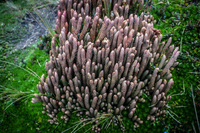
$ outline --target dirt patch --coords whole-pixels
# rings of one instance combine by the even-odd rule
[[[46,7],[38,9],[34,11],[27,11],[27,13],[20,23],[19,29],[14,29],[17,30],[22,30],[22,32],[19,32],[18,39],[19,41],[15,43],[15,40],[13,40],[11,45],[14,46],[15,49],[23,49],[34,44],[35,43],[39,40],[39,36],[44,35],[49,33],[49,28],[54,29],[57,15],[57,6],[46,6]],[[24,35],[19,35],[22,34]]]

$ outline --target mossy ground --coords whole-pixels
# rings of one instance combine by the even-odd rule
[[[172,43],[179,47],[182,52],[178,59],[180,63],[173,72],[174,85],[169,92],[169,95],[174,95],[168,106],[172,107],[168,109],[174,118],[168,115],[164,118],[161,118],[154,123],[149,122],[145,119],[149,111],[149,102],[139,104],[136,114],[144,120],[144,122],[135,132],[133,129],[133,122],[124,116],[123,121],[124,125],[126,128],[126,132],[133,132],[142,133],[146,132],[150,133],[157,132],[193,132],[193,124],[198,133],[198,131],[192,98],[191,90],[190,89],[192,84],[195,94],[195,98],[197,110],[200,118],[200,90],[197,88],[200,87],[199,79],[200,61],[200,16],[200,5],[194,2],[192,3],[180,0],[176,1],[171,0],[165,1],[159,1],[155,0],[153,4],[145,10],[148,10],[154,17],[158,21],[154,24],[155,28],[160,29],[164,39],[171,37],[174,39]],[[23,69],[30,71],[29,68],[38,75],[46,74],[45,62],[49,60],[49,55],[44,51],[38,49],[35,44],[31,47],[21,50],[20,49],[16,50],[9,46],[15,41],[19,41],[20,37],[16,35],[24,30],[12,30],[17,28],[19,23],[18,22],[22,20],[24,15],[26,14],[26,10],[30,8],[31,4],[24,3],[17,0],[13,2],[20,10],[9,11],[4,2],[0,4],[0,21],[0,43],[2,44],[0,47],[0,67],[1,79],[0,77],[1,90],[5,90],[5,88],[16,89],[23,92],[28,92],[31,94],[38,93],[36,85],[40,80]],[[30,102],[32,95],[28,99],[24,99],[24,101],[18,101],[12,104],[15,99],[12,99],[7,102],[1,97],[0,102],[0,120],[1,132],[31,132],[61,132],[74,125],[74,122],[80,121],[78,120],[80,119],[73,114],[68,124],[60,123],[60,125],[51,125],[49,124],[47,115],[42,114],[42,104],[40,103],[33,104]],[[111,125],[108,130],[103,130],[103,132],[121,132],[119,127]],[[89,125],[78,131],[82,132],[90,129],[90,125]],[[1,96],[2,96],[8,95],[3,92]],[[182,124],[180,124],[173,118],[177,119]],[[7,109],[5,108],[9,105],[12,105]],[[68,129],[67,133],[73,131]],[[148,100],[144,95],[143,97]]]

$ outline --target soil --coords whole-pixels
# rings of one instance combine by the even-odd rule
[[[39,37],[42,35],[45,35],[49,33],[48,28],[54,29],[57,15],[57,6],[47,6],[42,8],[41,8],[34,11],[28,11],[26,15],[19,24],[19,30],[21,30],[23,31],[19,32],[18,39],[19,41],[12,40],[11,46],[14,46],[14,49],[23,49],[27,47],[32,45],[38,41],[39,41]],[[18,29],[14,29],[17,30],[18,30]],[[24,35],[19,35],[22,34]]]

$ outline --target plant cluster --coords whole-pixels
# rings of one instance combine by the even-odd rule
[[[200,7],[198,2],[192,3],[186,0],[156,0],[147,4],[152,7],[145,9],[145,12],[149,11],[154,17],[154,21],[157,20],[156,24],[154,24],[154,27],[160,30],[163,35],[162,40],[167,41],[168,37],[172,37],[172,44],[179,46],[181,53],[178,58],[179,65],[172,72],[174,84],[167,94],[172,96],[172,98],[169,102],[166,109],[167,111],[166,117],[159,117],[155,122],[145,121],[150,109],[150,101],[149,103],[150,96],[147,97],[144,92],[142,96],[146,101],[145,103],[141,103],[137,102],[137,109],[134,114],[144,120],[140,127],[136,129],[136,132],[192,132],[198,131],[195,113],[192,98],[191,89],[191,84],[193,85],[194,93],[194,99],[197,111],[197,114],[200,114],[199,98],[200,100],[199,89],[200,85],[199,78],[200,63],[199,46],[199,23]],[[76,112],[73,112],[68,123],[66,124],[59,119],[63,112],[57,114],[59,125],[50,125],[47,120],[50,118],[46,115],[42,115],[42,103],[31,103],[29,98],[22,100],[22,101],[26,100],[28,102],[20,102],[20,100],[9,106],[13,102],[22,95],[16,95],[20,91],[25,92],[31,92],[31,94],[37,93],[37,88],[35,87],[38,82],[38,78],[36,78],[22,69],[7,63],[0,62],[0,66],[1,76],[0,80],[2,87],[0,87],[2,98],[0,98],[1,114],[0,124],[3,132],[55,132],[61,132],[68,128],[67,132],[76,131],[69,127],[75,127],[80,128],[79,124],[83,122],[85,125],[82,131],[90,130],[90,124],[87,125],[87,121],[80,120],[80,117],[75,116]],[[20,38],[19,32],[22,32],[26,34],[22,29],[18,28],[18,21],[23,22],[24,15],[17,15],[20,13],[16,10],[14,11],[9,8],[14,8],[4,5],[8,3],[0,3],[1,13],[0,17],[2,21],[0,25],[0,43],[4,44],[0,46],[1,60],[18,65],[39,75],[46,74],[44,63],[49,60],[48,56],[45,52],[33,47],[26,48],[22,50],[16,50],[10,47],[11,41],[16,35]],[[104,121],[105,115],[100,115],[103,117],[98,117],[103,123],[102,132],[120,132],[119,128],[112,127],[112,121],[108,129],[109,122],[117,118],[108,116],[109,120]],[[123,124],[126,128],[126,132],[133,132],[133,122],[128,117],[122,117]],[[22,10],[30,11],[35,4],[28,2]],[[38,4],[37,8],[49,6],[49,4],[41,4],[42,1],[37,0],[33,2]],[[14,0],[12,3],[23,6],[24,1]],[[128,111],[123,111],[122,116],[128,116]],[[7,95],[12,100],[2,100]],[[15,88],[19,91],[12,92]],[[8,105],[9,109],[5,110]],[[13,30],[17,27],[17,31]],[[8,35],[12,33],[12,37]],[[45,12],[43,12],[47,17],[48,17]],[[18,39],[14,39],[15,42]],[[9,95],[13,93],[14,95]]]
[[[117,118],[113,122],[121,125],[122,132],[126,130],[121,123],[122,114],[123,110],[128,112],[128,117],[134,121],[134,129],[144,122],[135,113],[138,102],[146,102],[141,96],[145,94],[150,97],[151,107],[147,120],[155,121],[156,118],[167,113],[165,109],[171,97],[166,95],[173,83],[172,75],[170,71],[171,67],[175,67],[178,63],[176,60],[180,52],[176,46],[170,44],[173,38],[169,38],[167,42],[161,42],[162,36],[159,30],[153,28],[153,16],[143,13],[139,17],[133,13],[129,8],[133,5],[142,8],[143,2],[137,1],[124,1],[120,0],[112,1],[108,0],[102,1],[85,1],[59,0],[58,18],[56,21],[56,35],[59,39],[59,45],[56,47],[56,38],[54,37],[51,42],[50,61],[46,63],[46,68],[48,75],[45,81],[45,76],[42,75],[41,80],[37,86],[40,94],[35,94],[36,98],[31,99],[33,103],[38,102],[42,102],[44,106],[44,110],[50,118],[49,121],[52,124],[57,124],[58,114],[61,110],[64,114],[60,117],[67,123],[73,111],[77,111],[77,115],[86,121],[87,117],[91,119],[94,125],[92,129],[96,132],[100,132],[101,116],[109,116]]]

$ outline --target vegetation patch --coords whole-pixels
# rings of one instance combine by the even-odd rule
[[[0,4],[0,21],[0,47],[0,108],[0,124],[3,132],[62,132],[68,129],[66,132],[72,132],[74,129],[69,129],[80,121],[75,112],[72,115],[68,124],[67,125],[62,122],[58,125],[50,125],[48,121],[49,117],[43,114],[42,113],[42,103],[31,104],[31,99],[34,93],[38,93],[36,86],[42,74],[48,75],[45,69],[45,64],[49,59],[49,55],[45,52],[50,47],[44,48],[49,42],[49,39],[44,38],[31,47],[23,49],[14,49],[11,45],[20,42],[20,39],[24,37],[27,29],[25,27],[20,30],[18,30],[23,20],[22,20],[27,13],[27,9],[30,10],[32,5],[36,5],[36,3],[26,2],[21,2],[18,0],[6,4],[5,2]],[[198,132],[197,122],[197,118],[196,114],[200,114],[200,78],[199,74],[200,68],[200,19],[200,6],[198,2],[189,2],[181,0],[167,0],[157,1],[148,4],[151,6],[143,10],[148,11],[154,16],[154,20],[157,20],[155,28],[159,29],[164,36],[164,40],[172,36],[172,43],[180,47],[181,54],[178,59],[180,63],[176,69],[172,72],[174,81],[175,82],[169,93],[172,97],[168,109],[169,113],[165,118],[161,118],[152,123],[146,121],[135,131],[138,132],[178,132]],[[141,118],[145,118],[145,112],[149,112],[149,105],[143,105],[138,105],[137,113]],[[123,123],[127,130],[127,132],[133,132],[133,122],[127,118],[123,118]],[[108,129],[104,132],[121,132],[116,125],[110,125]],[[92,127],[89,123],[88,125],[77,131],[78,132],[86,131]],[[47,6],[48,2],[44,3],[38,6]],[[141,96],[146,100],[149,100],[145,95]],[[123,112],[124,116],[128,112]],[[197,111],[195,115],[195,106]],[[8,10],[7,6],[11,7]],[[193,94],[191,88],[194,92]]]

